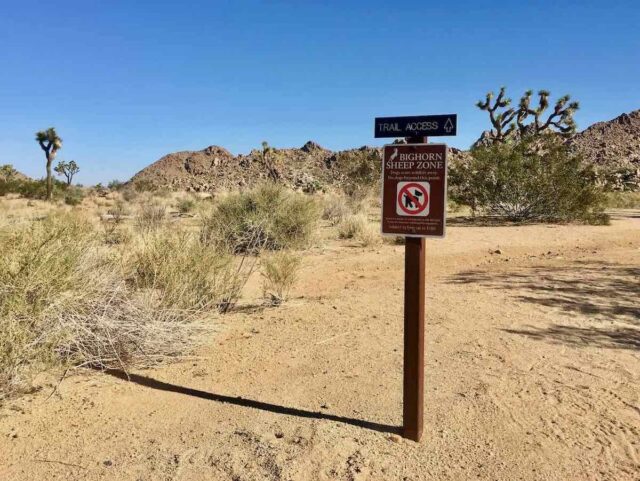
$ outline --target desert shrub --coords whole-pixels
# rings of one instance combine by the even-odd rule
[[[195,198],[184,197],[179,199],[176,206],[179,212],[183,214],[190,213],[195,209],[197,204]]]
[[[607,192],[606,197],[606,205],[608,208],[627,209],[640,209],[640,192],[620,191],[614,192]]]
[[[202,237],[205,242],[227,247],[232,253],[255,252],[261,249],[277,250],[289,248],[299,248],[307,246],[312,239],[320,214],[317,203],[312,197],[291,191],[280,185],[273,183],[267,183],[245,192],[231,194],[220,200],[203,222]]]
[[[125,186],[123,182],[116,179],[114,179],[107,184],[108,189],[116,191],[118,191],[122,190]]]
[[[124,201],[128,202],[132,202],[133,201],[138,197],[138,193],[135,189],[128,186],[127,187],[123,187],[121,190],[121,194]]]
[[[50,365],[56,361],[55,348],[61,336],[58,328],[52,327],[53,319],[63,314],[67,309],[74,310],[78,307],[78,296],[85,296],[81,289],[85,287],[87,273],[81,259],[90,259],[92,231],[90,224],[77,216],[54,215],[42,221],[32,223],[26,227],[0,232],[0,387],[10,391],[23,382],[27,365],[39,364]]]
[[[447,205],[446,209],[448,213],[457,213],[459,212],[463,209],[464,205],[451,198],[447,198]]]
[[[322,218],[328,221],[332,225],[337,225],[345,219],[349,215],[352,213],[348,200],[344,196],[334,195],[328,195],[323,198],[323,207]]]
[[[381,179],[382,160],[378,150],[363,148],[358,150],[346,151],[339,154],[335,162],[336,167],[339,171],[342,178],[342,185],[345,192],[349,197],[354,197],[360,199],[366,198],[375,190],[379,190]]]
[[[534,220],[548,222],[558,222],[578,220],[593,223],[604,223],[607,219],[603,213],[604,194],[595,184],[595,177],[591,168],[584,166],[579,157],[573,154],[561,143],[552,138],[545,139],[539,138],[535,140],[525,140],[515,143],[495,144],[491,146],[474,148],[468,163],[458,165],[450,171],[451,195],[453,200],[470,206],[474,212],[480,212],[490,215],[501,216],[514,221]]]
[[[119,261],[98,248],[99,238],[90,221],[76,213],[56,213],[44,219],[18,226],[14,225],[0,229],[0,398],[27,387],[31,374],[50,368],[89,365],[102,368],[126,368],[133,365],[148,365],[189,349],[206,330],[193,316],[193,312],[165,307],[161,292],[145,289],[139,290],[125,279]]]
[[[136,180],[132,185],[134,190],[139,193],[146,192],[153,192],[156,190],[156,186],[151,181],[147,180]]]
[[[72,206],[76,206],[81,204],[85,196],[84,192],[81,188],[70,186],[64,191],[64,200],[65,204]]]
[[[136,216],[135,221],[136,226],[143,232],[150,232],[159,229],[164,224],[166,216],[166,209],[164,206],[151,202],[147,202],[141,206]]]
[[[46,180],[36,180],[32,181],[28,180],[20,182],[19,192],[21,196],[30,199],[37,199],[42,200],[46,199]],[[62,189],[62,183],[54,179],[52,180],[53,186],[53,199],[59,199],[59,194]]]
[[[156,187],[152,192],[154,197],[162,199],[167,199],[171,196],[172,192],[169,188],[165,187]]]
[[[366,246],[372,245],[381,241],[380,235],[370,223],[365,214],[356,214],[346,217],[338,226],[338,234],[341,239],[352,239]]]
[[[364,230],[368,224],[368,220],[365,215],[359,214],[351,215],[345,218],[338,226],[338,234],[341,239],[352,239],[356,237],[358,233]]]
[[[405,237],[401,236],[394,236],[388,235],[383,237],[383,242],[387,244],[399,246],[397,245],[404,245],[405,243]]]
[[[263,285],[263,292],[265,297],[271,305],[276,306],[281,304],[287,300],[291,290],[298,278],[299,271],[301,266],[301,259],[300,255],[289,251],[279,251],[265,256],[261,258],[262,275],[264,280]]]
[[[85,257],[91,248],[92,226],[81,216],[57,214],[48,217],[44,220],[33,222],[28,228],[18,229],[14,232],[2,232],[2,256],[0,260],[0,279],[3,289],[0,293],[0,318],[10,314],[27,317],[41,312],[49,303],[52,298],[61,297],[64,292],[82,280],[78,277],[79,271],[78,259]]]
[[[42,200],[46,199],[46,180],[35,180],[19,178],[12,176],[4,177],[0,174],[0,197],[9,194],[18,194],[23,197],[29,199],[38,199]],[[70,205],[78,205],[73,202],[84,196],[83,192],[79,187],[69,186],[67,184],[56,179],[52,179],[53,183],[53,198],[56,200],[63,200]]]
[[[618,191],[631,192],[640,192],[640,170],[632,164],[624,165],[614,164],[612,165],[601,165],[596,167],[596,173],[599,184],[607,191],[614,192]]]
[[[116,200],[112,206],[107,209],[107,214],[110,216],[113,223],[118,224],[122,223],[129,214],[130,216],[130,211],[126,203],[120,200]]]
[[[0,165],[0,180],[4,181],[7,180],[15,179],[19,174],[17,170],[10,164],[3,164],[5,165]]]
[[[103,239],[105,244],[114,246],[115,245],[129,244],[133,239],[133,235],[131,231],[119,221],[115,219],[105,220],[102,222],[103,232]]]
[[[140,289],[152,289],[159,292],[162,305],[168,308],[188,310],[203,310],[216,309],[224,313],[238,300],[242,288],[252,269],[252,261],[242,262],[225,252],[221,252],[201,242],[199,237],[188,232],[170,232],[165,230],[147,238],[135,253],[133,260],[134,271],[133,278],[136,286]]]
[[[4,179],[0,178],[0,196],[4,196],[8,194],[18,193],[18,188],[19,182],[13,179]]]

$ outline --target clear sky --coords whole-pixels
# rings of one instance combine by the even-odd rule
[[[385,143],[372,137],[374,116],[458,113],[458,136],[439,139],[466,149],[488,125],[486,114],[477,110],[473,104],[487,92],[505,85],[516,100],[525,89],[549,89],[554,96],[569,93],[583,106],[575,118],[580,128],[640,107],[640,1],[519,0],[507,1],[242,1],[128,1],[106,0],[56,1],[0,0],[0,164],[10,163],[31,176],[42,177],[45,157],[33,139],[35,131],[55,125],[65,144],[57,158],[77,161],[82,168],[77,180],[86,184],[127,178],[168,152],[222,145],[234,153],[245,153],[265,140],[277,147],[301,146],[309,138],[332,150]]]

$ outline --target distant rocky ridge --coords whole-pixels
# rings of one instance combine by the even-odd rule
[[[267,170],[262,161],[262,153],[255,149],[248,154],[235,156],[221,146],[210,146],[200,151],[185,151],[168,154],[135,175],[129,182],[135,184],[146,184],[158,188],[199,192],[233,189],[258,183],[268,178]],[[309,141],[299,148],[275,149],[275,155],[282,182],[294,188],[312,191],[314,186],[324,186],[340,184],[345,178],[340,162],[345,154],[361,152],[371,154],[376,153],[381,154],[381,148],[364,146],[359,148],[340,151],[331,151],[312,141]],[[451,155],[456,156],[462,153],[456,149],[450,149]]]
[[[574,136],[569,142],[584,158],[588,162],[602,172],[611,188],[622,190],[640,190],[640,109],[621,115],[610,121],[596,123]]]
[[[223,147],[210,146],[200,151],[185,151],[168,154],[135,175],[130,182],[147,184],[156,188],[204,192],[229,189],[252,185],[266,179],[268,175],[259,150],[253,150],[248,154],[235,156]],[[576,151],[582,154],[586,162],[594,165],[606,174],[608,183],[619,189],[640,189],[640,109],[608,121],[597,123],[572,137],[568,142]],[[299,148],[288,148],[275,150],[281,180],[292,187],[304,190],[313,185],[336,185],[343,181],[344,172],[340,164],[343,155],[360,151],[366,153],[381,152],[380,148],[364,146],[360,148],[341,151],[331,151],[310,140]],[[465,159],[469,153],[453,148],[449,148],[450,163],[454,164]]]

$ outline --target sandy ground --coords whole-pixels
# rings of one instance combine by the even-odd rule
[[[475,227],[451,225],[446,241],[428,241],[427,282],[425,432],[420,444],[394,436],[401,421],[403,247],[386,244],[366,249],[335,241],[306,255],[302,281],[289,304],[276,308],[260,308],[257,279],[248,288],[248,300],[238,311],[222,318],[215,338],[192,359],[161,368],[133,373],[130,383],[111,374],[89,373],[68,377],[50,399],[51,386],[7,404],[0,410],[0,480],[54,480],[354,480],[640,480],[640,212],[622,215],[609,227],[569,226]]]

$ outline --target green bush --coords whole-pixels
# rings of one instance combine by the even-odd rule
[[[311,242],[320,214],[319,207],[313,198],[300,193],[296,193],[274,183],[267,183],[245,192],[231,194],[219,201],[210,214],[203,220],[202,237],[205,242],[225,246],[233,253],[256,252],[262,249],[277,250],[289,248],[303,248]]]
[[[627,209],[640,209],[640,192],[619,191],[615,192],[608,192],[606,195],[606,204],[608,208]]]
[[[85,195],[82,189],[77,187],[69,186],[64,193],[64,200],[65,204],[72,206],[76,206],[81,204],[85,196]]]
[[[15,180],[19,175],[18,171],[10,164],[0,165],[0,182],[5,181]]]
[[[115,179],[111,181],[110,181],[107,186],[110,190],[118,191],[122,190],[125,186],[123,182],[116,179]]]
[[[601,189],[595,185],[595,174],[591,168],[584,166],[580,158],[572,153],[557,139],[551,137],[525,140],[517,143],[494,144],[488,147],[473,148],[470,162],[451,167],[450,173],[450,194],[453,200],[470,206],[474,212],[504,217],[513,221],[527,221],[560,222],[577,220],[597,224],[607,222],[607,216],[603,213],[605,196]]]
[[[19,188],[20,182],[12,179],[4,179],[0,178],[0,196],[4,196],[8,194],[19,193]]]
[[[46,181],[43,179],[39,180],[21,179],[10,178],[6,180],[0,179],[0,196],[11,193],[18,194],[27,199],[33,199],[46,200]],[[69,191],[74,191],[78,187],[67,186],[67,184],[56,179],[52,179],[53,183],[53,198],[56,200],[65,200]]]
[[[358,150],[346,151],[339,154],[336,160],[336,167],[340,173],[343,188],[346,194],[350,197],[360,199],[366,198],[374,191],[379,190],[381,179],[382,160],[378,151],[364,148]]]

